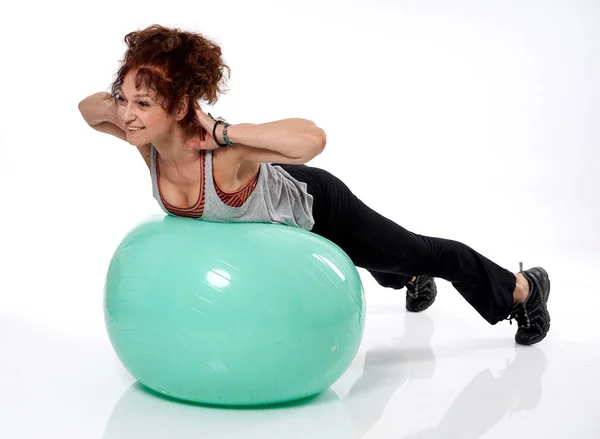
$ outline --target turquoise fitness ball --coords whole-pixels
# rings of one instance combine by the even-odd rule
[[[336,382],[348,368],[356,355],[364,330],[364,291],[358,272],[348,255],[334,243],[314,233],[281,224],[261,223],[219,223],[169,216],[153,216],[140,223],[124,237],[111,259],[105,283],[104,310],[105,322],[110,342],[123,365],[136,380],[154,391],[172,398],[212,405],[258,405],[288,402],[318,394]]]

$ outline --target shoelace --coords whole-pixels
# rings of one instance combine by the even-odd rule
[[[525,302],[520,302],[516,304],[512,308],[510,315],[504,320],[508,320],[512,326],[512,319],[516,320],[519,327],[528,327],[530,322],[528,313],[525,307]],[[523,274],[523,263],[519,261],[519,268],[520,266],[519,272]]]
[[[416,281],[415,279],[415,283],[410,283],[410,282],[406,285],[407,291],[407,295],[414,299],[418,298],[419,295],[417,289],[416,282],[418,282],[418,277]]]
[[[508,320],[512,326],[512,319],[516,320],[519,327],[527,327],[529,324],[529,317],[526,309],[523,302],[515,304],[509,316],[504,320]]]
[[[430,298],[429,290],[421,290],[422,284],[422,280],[426,277],[422,276],[418,276],[414,283],[409,282],[406,286],[407,290],[407,295],[416,300],[419,296],[426,297]]]

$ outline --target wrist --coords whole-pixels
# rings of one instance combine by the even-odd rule
[[[242,123],[233,125],[233,124],[229,125],[227,130],[227,134],[229,141],[233,144],[242,143],[246,143],[240,137],[241,133],[249,127],[257,124],[250,123]],[[243,136],[246,136],[246,133],[244,132]]]
[[[225,136],[225,132],[226,128],[229,124],[228,124],[222,120],[216,120],[213,126],[212,131],[212,136],[215,142],[220,148],[228,146],[228,143],[221,139]]]
[[[118,119],[117,105],[113,99],[104,99],[103,97],[103,102],[105,107],[104,111],[104,115],[105,121],[110,122],[119,127],[123,129],[119,117]]]
[[[233,144],[240,143],[244,144],[245,143],[243,139],[240,139],[240,135],[246,136],[248,127],[255,126],[257,124],[249,123],[242,123],[238,124],[230,124],[227,130],[227,134],[229,141]]]
[[[215,140],[222,144],[225,143],[223,139],[223,134],[224,124],[218,124],[215,131],[216,136]]]

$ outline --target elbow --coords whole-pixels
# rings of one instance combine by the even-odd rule
[[[304,126],[301,130],[303,133],[306,141],[311,145],[311,149],[316,150],[319,154],[324,150],[326,143],[326,135],[325,131],[321,128],[314,122],[309,120],[303,119],[299,119]]]
[[[326,143],[327,139],[326,134],[324,130],[320,128],[317,128],[316,139],[316,143],[317,149],[319,153],[323,151],[325,148]]]
[[[313,129],[310,135],[310,147],[307,148],[308,154],[305,153],[303,159],[303,164],[311,160],[323,152],[326,144],[326,136],[325,131],[317,127]]]
[[[325,148],[326,143],[327,139],[326,138],[326,134],[324,130],[318,127],[314,127],[313,131],[311,134],[311,141],[313,153],[313,157],[323,152]]]
[[[301,157],[306,161],[310,160],[323,152],[327,140],[325,131],[316,125],[314,122],[303,120],[301,121],[306,124],[302,129],[302,143],[303,147],[301,148],[303,152]]]

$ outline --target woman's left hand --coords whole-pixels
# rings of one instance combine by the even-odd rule
[[[199,139],[194,139],[189,142],[190,146],[193,148],[201,150],[211,150],[219,148],[219,146],[216,142],[212,136],[212,132],[215,121],[209,116],[199,107],[195,112],[201,126],[201,130],[200,134]]]

